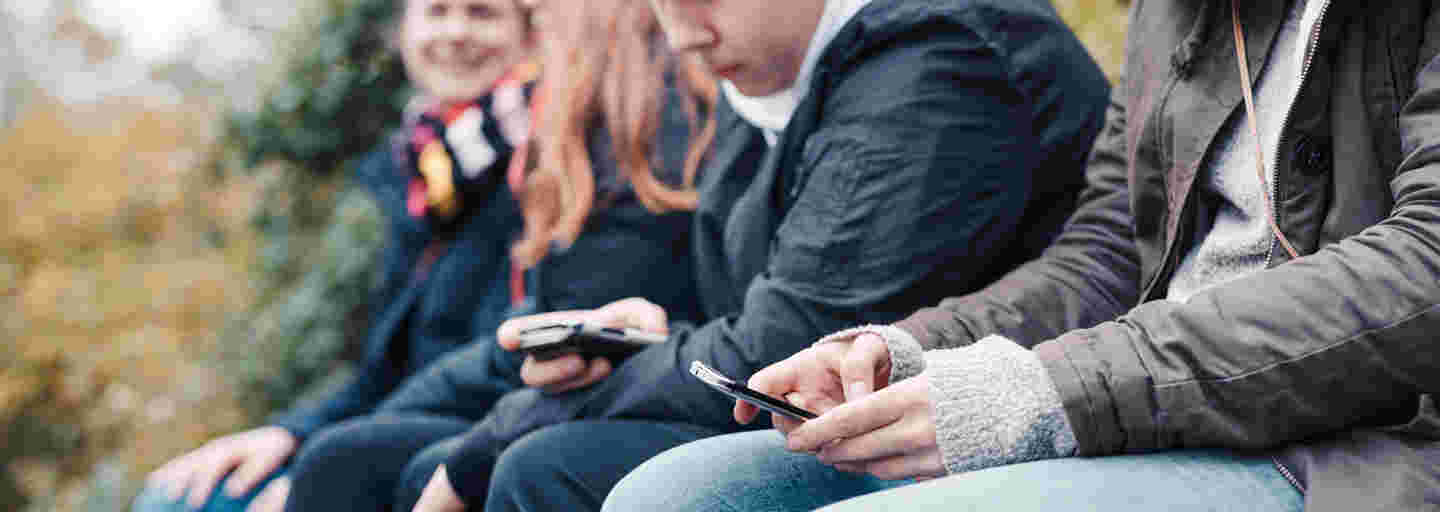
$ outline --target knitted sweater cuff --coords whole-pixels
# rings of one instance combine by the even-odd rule
[[[890,363],[890,382],[876,384],[878,388],[916,376],[925,369],[925,360],[921,346],[915,338],[905,330],[889,325],[867,325],[848,329],[831,334],[818,341],[816,345],[833,342],[850,342],[862,334],[873,334],[883,339],[889,349]]]
[[[934,411],[937,440],[947,472],[953,474],[1002,465],[1075,455],[1076,441],[1053,383],[1036,354],[1003,337],[991,335],[968,347],[927,352],[924,357]]]

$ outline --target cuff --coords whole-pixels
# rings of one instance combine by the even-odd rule
[[[888,325],[867,325],[837,332],[827,336],[818,341],[816,345],[833,342],[848,342],[863,334],[873,334],[879,336],[886,344],[889,349],[890,363],[890,382],[876,384],[878,388],[919,375],[925,368],[925,360],[922,347],[915,338],[906,331],[897,327]]]
[[[925,361],[933,407],[936,437],[947,472],[953,474],[1002,465],[1075,455],[1076,442],[1058,394],[1038,356],[1006,338],[992,335],[966,348],[926,352]]]

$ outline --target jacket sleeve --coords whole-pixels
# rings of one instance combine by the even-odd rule
[[[1202,293],[1183,304],[1158,301],[1142,305],[1114,321],[1064,335],[1036,347],[1059,392],[1084,455],[1188,447],[1215,446],[1237,448],[1269,447],[1344,428],[1403,420],[1415,413],[1422,394],[1440,390],[1440,283],[1440,145],[1440,59],[1432,56],[1417,74],[1416,93],[1404,104],[1398,124],[1404,158],[1390,184],[1395,206],[1387,219],[1316,253]]]
[[[284,428],[302,441],[326,426],[370,411],[392,390],[404,379],[404,369],[399,367],[404,357],[386,357],[368,355],[354,375],[347,377],[345,384],[336,391],[303,403],[273,418],[271,424]]]
[[[897,324],[915,337],[925,349],[943,349],[969,344],[991,334],[1002,335],[1027,347],[1077,328],[1090,327],[1123,314],[1138,301],[1140,265],[1130,217],[1130,196],[1127,177],[1126,111],[1121,88],[1116,88],[1106,115],[1106,121],[1088,160],[1086,187],[1079,198],[1079,206],[1056,241],[1039,258],[1024,265],[979,292],[945,300],[935,307],[922,309]]]
[[[517,437],[542,426],[583,417],[656,419],[733,429],[732,401],[689,375],[688,365],[698,359],[739,380],[805,348],[823,335],[851,325],[892,321],[925,300],[909,295],[916,289],[939,290],[929,281],[953,280],[950,286],[977,288],[980,271],[1001,264],[986,257],[1012,237],[1027,202],[1033,173],[1033,137],[1027,114],[1018,114],[1007,62],[976,36],[956,30],[920,43],[891,46],[833,87],[823,109],[827,123],[807,139],[798,168],[809,179],[774,232],[769,252],[762,252],[763,268],[747,286],[740,313],[672,333],[669,342],[636,354],[593,388],[551,397],[528,389],[509,395],[469,435],[465,446],[446,465],[463,498],[467,474],[480,475],[489,468],[463,468],[466,459],[483,461]],[[735,211],[770,208],[769,193],[749,194],[736,203]],[[977,271],[940,275],[942,266]]]

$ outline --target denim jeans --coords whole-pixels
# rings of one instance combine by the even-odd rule
[[[917,483],[884,481],[868,476],[843,473],[823,464],[810,455],[787,452],[779,432],[765,431],[716,437],[691,443],[661,454],[622,479],[605,502],[604,511],[775,511],[810,510],[829,505],[827,512],[874,510],[935,511],[1002,510],[1018,512],[1059,511],[1236,511],[1299,512],[1304,497],[1274,468],[1268,457],[1241,455],[1219,450],[1194,450],[1145,455],[1058,459],[989,469]]]
[[[598,511],[609,490],[627,473],[657,454],[692,441],[719,434],[716,430],[690,424],[616,420],[594,420],[565,423],[545,428],[523,437],[503,450],[495,463],[483,510],[490,512]]]

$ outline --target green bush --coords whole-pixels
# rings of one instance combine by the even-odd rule
[[[264,187],[253,223],[261,242],[253,271],[258,300],[249,310],[237,314],[221,335],[220,362],[225,371],[237,377],[240,392],[254,421],[289,403],[313,382],[338,367],[348,343],[358,340],[366,322],[357,312],[364,311],[383,233],[377,213],[362,190],[348,184],[348,166],[382,142],[387,132],[397,125],[409,92],[402,65],[386,40],[399,2],[392,0],[327,0],[311,21],[300,28],[278,79],[255,110],[227,113],[221,145],[215,159],[219,173],[260,172]]]

